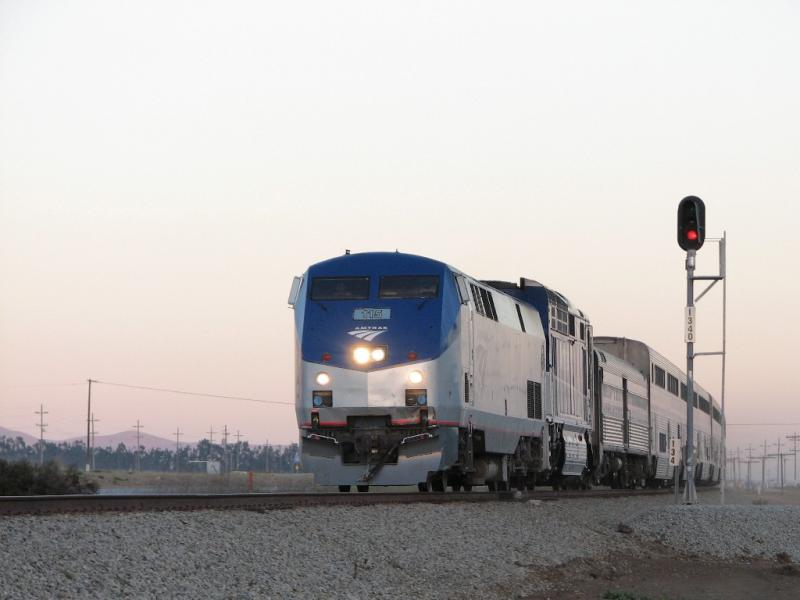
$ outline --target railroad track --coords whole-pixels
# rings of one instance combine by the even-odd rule
[[[355,493],[319,493],[217,494],[125,495],[6,496],[0,497],[0,515],[32,515],[115,512],[178,511],[211,510],[250,510],[263,511],[318,506],[360,506],[377,504],[446,503],[460,502],[477,503],[481,502],[538,500],[547,501],[575,498],[610,498],[624,496],[653,495],[672,493],[670,489],[620,490],[597,489],[580,491],[475,492],[421,493],[417,492]]]

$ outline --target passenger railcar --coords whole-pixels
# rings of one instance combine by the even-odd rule
[[[661,427],[679,427],[678,408],[654,396],[649,356],[646,370],[641,347],[617,338],[604,338],[604,350],[595,351],[589,318],[562,295],[533,280],[521,279],[519,283],[477,280],[442,262],[410,254],[377,252],[341,256],[315,264],[293,282],[289,303],[294,307],[296,339],[296,407],[303,467],[314,473],[317,483],[367,491],[370,485],[417,485],[421,491],[470,488],[486,484],[490,489],[531,488],[536,484],[587,485],[596,480],[628,486],[669,478],[662,461]],[[714,448],[711,423],[699,430]],[[713,479],[713,460],[702,472]],[[698,386],[699,400],[711,399]]]
[[[643,342],[619,337],[598,337],[593,338],[598,355],[598,365],[604,366],[598,376],[601,382],[595,390],[604,412],[619,397],[628,409],[622,411],[622,423],[611,422],[607,428],[604,415],[599,436],[602,444],[603,460],[598,467],[598,478],[605,482],[627,484],[632,481],[656,483],[671,480],[675,473],[668,463],[668,440],[675,436],[685,444],[687,408],[686,375],[681,369]],[[721,461],[724,446],[722,416],[716,401],[702,386],[694,382],[693,415],[695,462],[695,477],[698,482],[718,483],[721,475]],[[636,430],[640,431],[643,423],[649,433],[647,451],[644,456],[632,438]],[[638,390],[645,390],[647,414],[629,408],[640,403],[636,395],[631,393],[631,384]],[[618,444],[618,426],[630,437],[628,443]]]

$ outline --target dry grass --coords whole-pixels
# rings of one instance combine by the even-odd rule
[[[136,493],[137,490],[143,493],[248,493],[248,478],[246,472],[235,472],[218,475],[209,475],[202,473],[149,472],[147,471],[135,472],[109,470],[94,472],[90,477],[98,483],[101,491]],[[314,490],[313,475],[302,473],[298,474],[282,473],[253,473],[253,492],[294,492]]]

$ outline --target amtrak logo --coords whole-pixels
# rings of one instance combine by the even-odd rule
[[[362,327],[347,332],[348,334],[364,341],[371,342],[380,335],[389,329],[386,327]]]

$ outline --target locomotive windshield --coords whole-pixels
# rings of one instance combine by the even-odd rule
[[[383,299],[391,299],[396,298],[413,299],[434,298],[438,295],[439,281],[439,276],[431,275],[424,275],[420,276],[384,276],[380,278],[380,282],[379,297]]]
[[[369,277],[318,277],[312,279],[311,292],[311,299],[319,301],[324,300],[366,300],[369,296]]]

